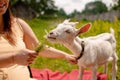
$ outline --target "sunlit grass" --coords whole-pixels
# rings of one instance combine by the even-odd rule
[[[88,30],[90,31],[79,36],[81,37],[85,37],[92,36],[105,32],[110,32],[110,27],[112,27],[115,31],[115,36],[117,40],[117,50],[116,48],[117,54],[119,57],[120,59],[120,40],[119,42],[120,38],[120,20],[115,19],[117,20],[113,22],[99,20],[93,21],[78,21],[80,22],[77,26],[77,28],[81,28],[80,27],[88,22],[91,22],[92,24],[92,26],[90,30]],[[30,21],[27,21],[35,33],[40,42],[44,42],[44,43],[54,47],[58,49],[62,50],[70,54],[72,53],[66,48],[62,45],[58,44],[52,44],[45,39],[44,36],[45,35],[46,35],[47,30],[48,32],[52,29],[59,23],[63,21],[64,20],[58,19],[48,20],[34,19]],[[31,67],[43,69],[44,68],[48,68],[54,71],[57,70],[61,71],[59,72],[63,72],[65,71],[69,72],[73,69],[77,69],[78,68],[77,65],[73,65],[66,61],[67,60],[61,59],[52,59],[40,57],[37,57],[35,61],[31,66]],[[118,67],[117,76],[117,80],[120,80],[120,66],[119,68],[120,64],[120,60],[118,60]],[[108,70],[109,68],[108,72],[110,76],[109,75],[109,80],[111,80],[111,63],[109,63]],[[99,71],[101,71],[102,73],[103,69],[102,66],[101,68],[100,66]],[[77,20],[72,20],[75,21]]]

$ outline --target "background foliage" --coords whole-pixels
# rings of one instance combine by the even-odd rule
[[[26,5],[25,7],[28,7],[28,9],[30,8],[32,9],[37,13],[36,16],[41,16],[39,17],[44,16],[48,15],[46,16],[50,16],[59,17],[57,16],[62,17],[75,17],[76,13],[77,15],[86,14],[99,14],[105,12],[109,11],[108,10],[108,7],[101,1],[103,0],[95,0],[95,2],[91,2],[87,4],[86,5],[85,9],[81,12],[80,12],[76,10],[74,11],[70,14],[66,14],[66,13],[63,8],[59,9],[57,8],[54,3],[55,3],[54,0],[10,0],[10,1],[12,8],[16,8],[18,7],[17,4]],[[111,7],[113,8],[109,8],[109,10],[113,10],[113,9],[115,10],[120,8],[120,0],[115,0],[114,3],[118,3],[113,6]],[[25,14],[24,12],[23,14]]]
[[[30,7],[38,13],[40,15],[44,15],[42,14],[47,15],[48,15],[52,14],[56,12],[57,8],[54,4],[54,1],[52,0],[10,0],[11,4],[11,6],[13,6],[19,4],[19,3],[24,4],[29,7]]]
[[[87,14],[99,14],[105,12],[109,11],[108,10],[106,5],[100,1],[95,1],[97,2],[91,2],[87,4],[86,3],[85,10],[84,9],[82,13]]]

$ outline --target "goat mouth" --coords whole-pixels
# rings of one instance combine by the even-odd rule
[[[55,40],[57,38],[49,36],[46,38],[53,39]]]

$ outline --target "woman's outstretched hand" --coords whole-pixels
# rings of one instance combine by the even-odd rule
[[[77,64],[76,56],[74,55],[68,55],[70,54],[66,55],[66,59],[72,64]]]

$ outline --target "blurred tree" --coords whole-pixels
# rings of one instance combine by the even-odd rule
[[[58,15],[56,16],[66,17],[67,15],[65,11],[64,12],[63,8],[60,8],[56,14]]]
[[[91,2],[87,4],[86,3],[85,10],[84,9],[82,13],[87,14],[96,14],[101,13],[109,11],[108,10],[106,5],[100,1],[94,1],[96,2]]]
[[[80,12],[76,10],[75,10],[70,14],[67,16],[71,17],[75,17],[76,15],[80,15]]]
[[[54,4],[54,1],[52,0],[10,0],[11,7],[12,6],[13,6],[22,2],[23,3],[30,7],[40,14],[41,15],[50,15],[56,12],[57,8]]]
[[[29,5],[38,12],[40,12],[41,15],[49,15],[53,14],[57,11],[57,7],[54,5],[54,1],[52,0],[30,0]]]
[[[111,8],[114,10],[118,10],[116,9],[120,8],[120,0],[117,0],[114,2],[118,4],[116,4]]]

